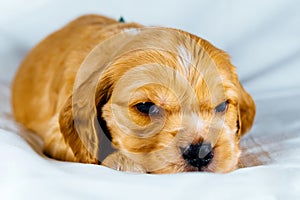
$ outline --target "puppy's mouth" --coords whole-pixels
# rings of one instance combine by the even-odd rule
[[[183,158],[187,166],[187,171],[209,171],[209,166],[212,162],[214,157],[214,150],[211,145],[212,144],[206,143],[202,143],[198,144],[192,144],[184,148],[180,148],[182,155]]]
[[[196,144],[194,145],[190,145],[186,147],[179,147],[179,150],[180,154],[178,158],[172,161],[166,162],[165,164],[167,165],[161,165],[155,166],[159,168],[148,168],[147,173],[152,174],[170,173],[191,172],[214,172],[215,166],[214,159],[215,151],[211,146],[210,144]],[[160,164],[164,162],[163,160]]]

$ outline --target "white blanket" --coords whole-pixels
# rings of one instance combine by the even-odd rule
[[[140,199],[264,199],[300,199],[300,65],[300,1],[277,0],[261,1],[257,0],[249,1],[229,0],[225,1],[193,0],[178,1],[168,0],[163,1],[155,0],[146,2],[137,0],[120,1],[94,1],[64,0],[60,1],[40,0],[12,0],[0,2],[0,199]],[[257,115],[253,129],[241,141],[243,152],[241,159],[243,167],[229,174],[194,173],[186,173],[171,175],[160,175],[134,174],[115,171],[101,166],[75,163],[62,162],[50,159],[42,155],[39,141],[30,133],[14,122],[11,113],[9,98],[10,94],[9,85],[20,61],[32,46],[48,34],[73,18],[84,13],[99,13],[117,18],[122,15],[127,21],[131,20],[150,25],[158,24],[187,30],[207,39],[230,54],[242,81],[257,103]]]

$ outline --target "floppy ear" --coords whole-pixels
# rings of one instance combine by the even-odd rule
[[[240,132],[240,136],[242,136],[248,131],[249,131],[253,124],[255,116],[256,111],[255,104],[252,98],[245,90],[242,85],[238,82],[239,98],[239,119],[240,117],[239,125],[241,129]]]
[[[107,102],[111,96],[112,82],[108,75],[104,75],[96,87],[95,98],[92,105],[87,103],[77,102],[72,95],[68,98],[59,115],[59,121],[60,129],[65,141],[71,148],[74,154],[76,161],[86,163],[100,164],[105,157],[113,151],[110,144],[111,136],[106,125],[105,121],[102,117],[102,108]],[[87,82],[84,87],[78,90],[77,99],[79,96],[81,101],[85,98],[83,92],[90,88]]]
[[[74,154],[76,160],[74,160],[78,162],[98,164],[97,154],[98,152],[98,139],[96,134],[91,131],[86,131],[84,134],[86,135],[79,135],[76,129],[74,120],[73,115],[72,96],[70,96],[67,100],[64,106],[59,115],[59,120],[60,130],[64,138],[66,143],[70,146]],[[76,121],[80,126],[81,121]]]

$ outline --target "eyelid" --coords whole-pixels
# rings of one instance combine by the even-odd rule
[[[227,104],[231,104],[233,102],[229,99],[224,99],[224,100],[219,102],[219,103],[215,105],[215,107],[219,106],[221,104],[226,102]]]

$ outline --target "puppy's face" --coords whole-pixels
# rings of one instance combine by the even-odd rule
[[[239,143],[240,137],[251,128],[255,113],[255,106],[251,97],[239,83],[234,67],[232,66],[226,53],[216,48],[206,41],[183,31],[161,28],[149,28],[130,32],[126,31],[104,42],[91,53],[77,74],[75,87],[73,94],[68,100],[60,114],[60,126],[66,142],[70,145],[75,156],[79,162],[97,163],[99,159],[98,151],[101,155],[101,137],[99,140],[99,126],[95,119],[97,114],[101,126],[110,137],[112,143],[117,152],[109,155],[101,164],[118,170],[154,173],[171,173],[191,171],[227,172],[236,168],[240,154]]]
[[[251,98],[244,90],[238,80],[234,69],[225,53],[217,49],[204,40],[190,37],[188,41],[179,40],[171,44],[167,51],[159,48],[155,49],[145,49],[127,52],[123,54],[114,61],[104,75],[104,80],[111,83],[109,99],[102,108],[101,114],[107,125],[112,139],[113,146],[123,155],[137,165],[142,167],[147,173],[174,173],[188,171],[228,172],[236,168],[240,153],[239,144],[240,136],[246,132],[252,125],[255,107]],[[118,163],[119,167],[110,166],[116,168],[122,168],[122,163]]]

